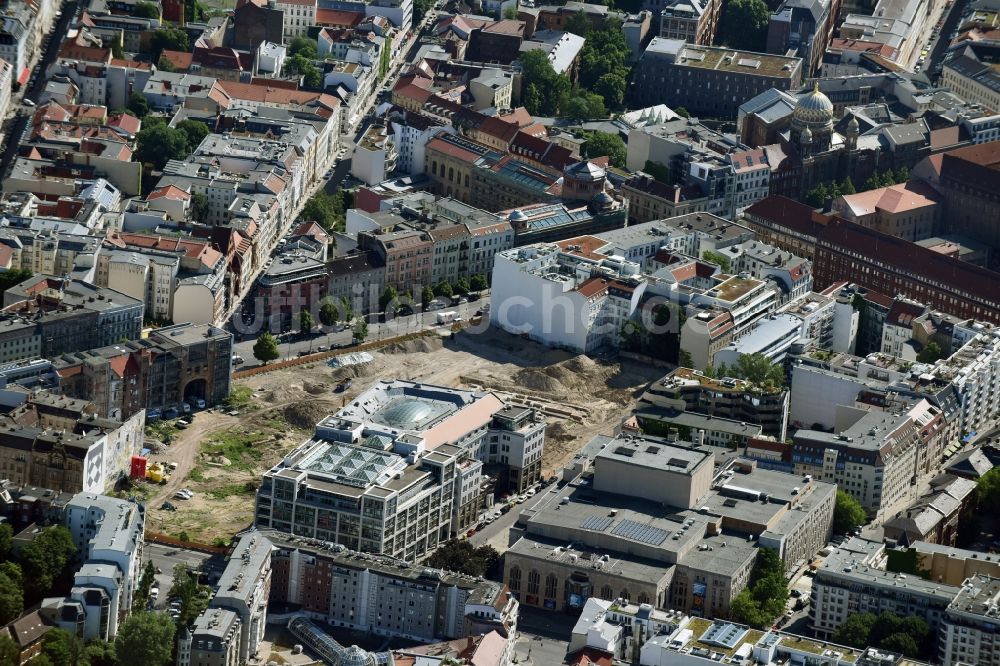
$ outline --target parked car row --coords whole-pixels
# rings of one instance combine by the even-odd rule
[[[151,408],[146,411],[146,418],[147,422],[154,422],[162,418],[168,420],[176,419],[182,414],[190,414],[196,410],[204,410],[207,406],[206,401],[202,398],[193,398],[183,402],[178,407],[170,407],[162,410],[158,408]],[[190,425],[189,419],[184,425]]]

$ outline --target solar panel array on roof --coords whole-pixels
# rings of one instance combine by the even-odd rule
[[[667,539],[668,533],[664,530],[630,520],[622,520],[615,527],[611,533],[618,536],[653,545],[658,545]]]
[[[590,530],[603,531],[607,529],[613,522],[613,518],[606,516],[588,516],[581,524],[581,528]]]

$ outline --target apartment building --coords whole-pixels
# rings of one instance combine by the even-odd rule
[[[114,640],[120,625],[130,614],[141,574],[142,550],[144,541],[145,507],[133,502],[91,493],[78,493],[65,507],[65,524],[71,533],[82,565],[74,577],[74,583],[70,596],[64,599],[45,599],[43,608],[60,608],[60,623],[78,635],[82,627],[82,639]]]
[[[966,235],[988,245],[993,248],[1000,247],[1000,237],[993,225],[987,222],[1000,203],[998,168],[996,153],[1000,142],[992,141],[947,152],[941,156],[940,174],[935,187],[941,194],[945,202],[947,213],[944,229],[948,232]],[[944,310],[957,314],[954,310],[940,306]]]
[[[231,610],[213,609],[200,614],[190,627],[183,627],[178,638],[177,661],[178,666],[189,666],[193,664],[208,666],[234,666],[242,663],[239,658],[241,631],[241,622],[239,616]]]
[[[917,576],[886,571],[887,549],[883,543],[852,538],[825,557],[816,571],[813,582],[809,615],[813,628],[819,637],[830,638],[850,615],[867,612],[875,613],[889,612],[902,617],[918,617],[927,622],[933,633],[941,627],[945,612],[961,588]]]
[[[334,626],[368,632],[376,635],[425,642],[465,637],[477,631],[499,629],[512,643],[517,629],[518,602],[502,585],[473,577],[425,567],[406,565],[390,557],[352,551],[342,546],[268,530],[262,533],[275,547],[272,557],[272,601],[298,605],[307,616]]]
[[[761,547],[776,548],[788,567],[826,540],[832,520],[834,486],[788,474],[759,469],[751,461],[737,460],[714,472],[714,453],[689,443],[628,435],[616,438],[595,437],[575,459],[572,473],[576,478],[538,506],[522,514],[526,532],[505,554],[504,581],[525,605],[552,610],[582,608],[590,597],[617,599],[620,605],[635,603],[658,609],[669,608],[709,617],[728,613],[730,600],[746,586],[757,552],[756,537]],[[586,472],[591,481],[584,486],[576,475]],[[769,500],[760,501],[765,488]]]
[[[781,442],[785,439],[788,415],[789,390],[758,386],[744,380],[729,378],[713,379],[696,370],[679,367],[661,379],[651,384],[640,398],[640,404],[647,404],[654,407],[704,415],[712,417],[759,424],[765,434],[773,436]]]
[[[962,664],[994,664],[1000,657],[1000,650],[995,641],[995,627],[1000,599],[1000,578],[980,574],[971,577],[965,581],[944,613],[938,633],[938,660],[946,666],[958,666]]]
[[[389,555],[412,563],[433,552],[439,543],[462,531],[477,518],[477,512],[458,511],[480,492],[484,468],[508,469],[509,489],[521,489],[537,482],[544,443],[544,424],[530,412],[505,411],[508,406],[492,394],[438,387],[400,380],[378,382],[356,401],[317,424],[315,435],[265,474],[257,496],[256,525],[261,529],[273,529],[341,544],[353,550]]]
[[[842,195],[833,200],[833,211],[845,219],[865,227],[915,243],[933,236],[939,231],[943,212],[943,204],[940,195],[923,181],[912,180],[904,183],[851,195]]]
[[[138,338],[142,324],[144,309],[143,302],[111,289],[99,287],[79,280],[55,278],[39,274],[7,290],[4,295],[4,316],[0,323],[0,360],[5,362],[30,358],[55,356]]]
[[[803,75],[801,58],[797,58],[750,52],[742,52],[722,47],[692,45],[678,39],[653,38],[635,68],[634,103],[645,106],[663,103],[672,107],[683,106],[693,114],[711,118],[735,117],[741,103],[769,89],[789,90],[797,88]]]
[[[668,0],[660,12],[660,23],[659,38],[682,40],[692,44],[710,46],[714,40],[721,11],[721,3],[714,0]]]
[[[145,408],[151,418],[158,417],[166,409],[180,407],[182,402],[195,403],[202,399],[208,407],[222,402],[230,393],[233,336],[230,332],[205,324],[179,324],[152,330],[146,339],[60,355],[51,359],[60,379],[60,391],[65,395],[93,400],[98,414],[125,420]]]
[[[818,71],[833,36],[840,10],[840,0],[784,0],[771,15],[768,25],[766,51],[770,53],[783,54],[794,53],[803,59],[803,76],[807,77]]]
[[[309,28],[316,24],[317,0],[277,0],[275,7],[283,12],[283,34],[285,42],[290,42],[293,38],[306,36]]]
[[[835,219],[827,224],[817,241],[814,262],[814,279],[820,289],[840,280],[856,281],[861,286],[886,294],[902,294],[964,319],[997,322],[1000,311],[1000,298],[994,288],[1000,277],[994,272],[933,251],[901,239],[843,220]]]
[[[208,615],[212,618],[217,610],[231,611],[239,620],[239,640],[238,663],[244,664],[252,657],[256,657],[266,629],[267,611],[270,596],[272,572],[272,554],[273,546],[267,538],[254,530],[240,536],[220,577],[217,590],[203,616]],[[192,664],[200,664],[195,658],[198,648],[198,633],[192,636]]]
[[[935,471],[945,447],[945,419],[940,410],[925,400],[919,401],[899,411],[859,411],[862,415],[847,427],[837,428],[837,434],[801,429],[793,435],[792,458],[796,472],[809,474],[836,484],[855,498],[879,523],[910,502],[914,482]]]

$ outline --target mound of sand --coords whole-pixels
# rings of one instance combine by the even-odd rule
[[[515,384],[528,390],[549,393],[563,393],[565,388],[559,380],[553,376],[553,368],[535,369],[537,368],[527,368],[521,370],[514,376]]]
[[[303,382],[303,388],[305,392],[311,395],[321,395],[330,391],[330,389],[328,385],[324,383],[316,383],[308,381]]]
[[[288,405],[282,409],[282,417],[293,427],[301,429],[312,429],[321,419],[335,411],[334,406],[326,401],[311,400],[298,402]]]
[[[441,336],[421,336],[421,337],[390,345],[381,350],[383,354],[394,354],[427,353],[436,351],[442,348],[443,342]]]

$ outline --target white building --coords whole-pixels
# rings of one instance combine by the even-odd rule
[[[723,364],[730,366],[736,365],[742,355],[762,354],[775,365],[779,365],[783,362],[788,351],[794,343],[799,341],[802,335],[803,322],[801,318],[793,314],[785,313],[777,313],[761,319],[753,327],[726,347],[714,353],[713,364],[717,367]]]
[[[962,664],[996,664],[1000,658],[1000,647],[996,640],[996,628],[1000,613],[1000,579],[980,574],[966,580],[945,612],[938,634],[938,652],[940,663],[946,666],[958,666]]]
[[[585,353],[604,347],[616,347],[620,341],[621,328],[634,317],[647,283],[640,277],[639,265],[621,257],[611,256],[599,260],[583,259],[573,254],[574,246],[571,239],[558,244],[541,244],[508,250],[496,255],[493,271],[490,318],[493,324],[511,333],[524,335],[545,345]]]
[[[206,613],[211,613],[213,609],[224,609],[232,611],[239,619],[239,664],[245,664],[250,657],[256,656],[266,628],[267,608],[270,597],[273,547],[270,541],[255,531],[249,531],[240,537],[219,580],[218,589]]]
[[[262,41],[255,52],[256,58],[257,71],[259,75],[269,76],[276,79],[281,74],[287,54],[287,49],[282,45],[271,42]]]
[[[84,640],[94,639],[112,640],[117,633],[119,623],[127,617],[132,607],[134,593],[140,578],[145,514],[142,506],[132,502],[89,493],[76,494],[66,507],[65,524],[71,533],[81,559],[85,563],[75,576],[72,598],[85,603],[87,619]],[[87,590],[97,588],[97,595],[106,599],[108,607],[86,605]]]
[[[283,33],[284,39],[287,43],[294,38],[306,36],[308,28],[315,25],[317,4],[316,0],[276,0],[276,8],[283,11]]]

